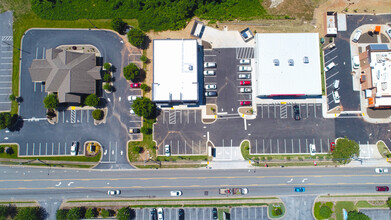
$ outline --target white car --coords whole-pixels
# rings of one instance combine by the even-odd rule
[[[216,67],[216,63],[214,62],[205,62],[204,64],[204,68],[215,68]]]
[[[239,74],[238,77],[240,79],[250,79],[251,78],[251,74]]]
[[[386,32],[390,39],[391,39],[391,28],[390,28],[386,30]]]
[[[216,75],[216,74],[214,70],[206,70],[203,72],[205,76],[211,76]]]
[[[70,148],[70,153],[72,156],[76,156],[78,151],[78,142],[72,142],[71,149]]]
[[[252,70],[251,66],[239,66],[239,71],[241,72],[245,72],[248,71],[246,72],[252,71]]]
[[[129,96],[127,97],[128,101],[132,102],[133,101],[137,99],[138,98],[142,98],[142,96],[131,95],[133,96]]]
[[[316,151],[316,146],[314,144],[310,144],[310,155],[313,156],[315,155]]]
[[[121,191],[119,190],[108,190],[108,195],[120,195],[121,193]]]
[[[333,91],[332,95],[333,95],[334,102],[337,104],[340,103],[340,97],[338,91]]]
[[[357,30],[355,33],[355,34],[352,40],[354,43],[357,43],[360,38],[360,37],[362,33],[362,31],[361,30]]]
[[[158,220],[164,220],[164,216],[163,209],[162,208],[158,208],[157,211],[158,216]]]
[[[252,91],[252,89],[250,88],[245,87],[243,88],[244,87],[240,88],[240,93],[251,93]]]
[[[134,110],[131,108],[130,109],[130,114],[135,114]]]
[[[165,156],[170,156],[171,155],[170,150],[170,145],[165,145],[165,150],[164,148],[165,152]]]
[[[242,194],[246,195],[247,193],[248,195],[248,189],[246,188],[242,188]]]
[[[327,65],[324,69],[325,72],[329,71],[331,69],[336,66],[334,62],[331,62],[331,63]]]
[[[388,168],[383,168],[385,169],[381,168],[375,168],[375,172],[378,173],[388,173]]]
[[[205,89],[208,90],[213,90],[217,89],[217,88],[216,84],[207,84],[209,85],[205,85]]]
[[[182,195],[183,194],[182,191],[170,191],[170,196],[177,197]]]
[[[250,64],[250,59],[241,59],[240,62],[240,64]]]

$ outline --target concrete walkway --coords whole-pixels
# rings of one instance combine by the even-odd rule
[[[282,219],[284,220],[303,219],[307,220],[314,219],[312,212],[313,205],[316,197],[314,196],[293,196],[291,197],[281,197],[286,209],[286,213]]]
[[[378,150],[377,146],[369,144],[370,145],[360,145],[360,153],[359,160],[354,160],[345,166],[350,167],[378,167],[391,166],[391,163],[388,163],[386,159],[382,157]]]

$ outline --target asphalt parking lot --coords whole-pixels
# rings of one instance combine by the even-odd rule
[[[156,140],[158,149],[158,155],[164,155],[164,145],[169,144],[171,148],[171,155],[195,155],[200,154],[205,155],[207,151],[206,150],[206,132],[203,131],[204,125],[201,121],[201,111],[195,109],[181,110],[177,110],[174,109],[170,110],[163,110],[159,116],[157,122],[154,126],[154,140]]]
[[[208,220],[213,219],[212,216],[212,208],[183,208],[184,212],[184,219],[193,220]],[[135,218],[133,219],[140,220],[150,220],[151,218],[150,216],[151,208],[147,208],[145,209],[135,209]],[[175,220],[179,220],[178,213],[179,208],[163,208],[164,218],[165,219]]]
[[[70,150],[72,143],[73,142],[41,142],[37,143],[33,142],[27,142],[27,143],[19,148],[19,156],[63,156],[70,155]],[[79,142],[78,155],[84,155],[84,143]]]
[[[128,106],[129,110],[126,114],[130,115],[129,116],[129,120],[126,122],[128,129],[141,129],[142,125],[142,119],[141,117],[136,115],[132,110],[132,108],[133,100],[129,100],[127,97]],[[131,88],[129,85],[129,95],[132,96],[142,96],[142,92],[141,89],[137,88]],[[133,140],[142,140],[142,134],[140,133],[129,133],[130,139]]]
[[[236,208],[231,208],[230,213],[230,219],[235,220],[254,220],[265,219],[269,219],[267,213],[267,207],[234,207]]]
[[[9,99],[9,97],[12,92],[12,76],[13,54],[13,27],[12,22],[13,24],[13,13],[10,11],[8,11],[0,14],[0,35],[1,39],[0,56],[0,111],[10,111],[11,107],[11,102]]]

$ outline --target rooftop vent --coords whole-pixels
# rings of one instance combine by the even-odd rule
[[[293,59],[290,59],[288,60],[289,66],[294,66],[294,60]]]
[[[279,60],[278,59],[274,59],[273,62],[275,66],[279,66]]]
[[[192,71],[193,70],[193,66],[191,65],[189,65],[189,70]]]
[[[309,59],[306,55],[303,59],[303,61],[306,65],[307,64],[309,63]]]

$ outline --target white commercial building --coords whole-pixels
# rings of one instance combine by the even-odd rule
[[[321,98],[322,92],[320,59],[319,38],[318,33],[267,33],[263,34],[256,34],[255,63],[256,61],[256,96],[259,98],[294,98],[298,97],[303,98]]]
[[[198,46],[196,40],[188,39],[162,39],[162,40],[153,40],[153,73],[152,96],[152,101],[160,103],[194,103],[199,101],[199,93],[197,53]]]

